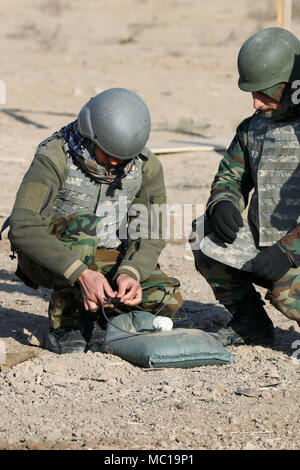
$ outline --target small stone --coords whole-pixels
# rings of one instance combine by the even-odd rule
[[[194,257],[190,255],[185,255],[183,258],[185,259],[183,260],[192,261],[194,260]]]
[[[28,338],[26,343],[32,346],[36,346],[43,347],[44,345],[45,340],[44,338],[44,334],[40,332],[33,332]]]
[[[224,387],[220,385],[218,385],[214,387],[213,390],[214,391],[219,394],[226,394],[226,391]]]
[[[60,430],[54,430],[50,432],[46,437],[47,440],[54,441],[59,441],[57,440],[61,439],[62,435]]]
[[[248,388],[246,388],[238,387],[235,391],[234,393],[237,395],[243,395],[249,397],[256,397],[258,396],[258,392],[255,390]]]

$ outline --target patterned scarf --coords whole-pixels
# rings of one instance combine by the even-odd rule
[[[136,158],[134,158],[128,162],[128,160],[124,161],[124,163],[112,169],[107,169],[102,165],[98,164],[94,156],[89,153],[88,149],[91,149],[91,142],[89,139],[82,137],[78,130],[77,119],[63,127],[60,131],[65,141],[68,145],[70,154],[78,165],[94,180],[100,183],[112,183],[112,190],[117,189],[122,189],[122,180],[130,171],[134,165]]]

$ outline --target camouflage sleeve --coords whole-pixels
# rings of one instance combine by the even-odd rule
[[[253,181],[251,176],[247,146],[247,134],[250,118],[247,118],[238,126],[236,134],[220,163],[218,171],[211,186],[211,190],[210,197],[207,204],[207,215],[209,216],[214,205],[222,200],[231,201],[242,213],[248,202],[248,197],[249,193],[253,187]]]
[[[300,265],[300,224],[299,224],[286,235],[278,242],[277,242],[280,246],[286,253],[289,257],[293,263],[295,267],[299,267]]]
[[[135,220],[138,216],[140,226],[144,225],[141,236],[137,238],[132,236],[129,229],[129,239],[127,251],[118,269],[117,275],[124,273],[129,274],[140,282],[146,280],[156,268],[159,256],[165,245],[165,241],[162,235],[162,224],[161,215],[159,212],[157,221],[158,225],[155,237],[152,236],[151,229],[153,228],[152,219],[155,208],[160,207],[166,203],[166,191],[162,164],[155,155],[150,152],[149,158],[143,167],[143,179],[141,188],[134,201],[129,211],[129,226],[135,224]]]

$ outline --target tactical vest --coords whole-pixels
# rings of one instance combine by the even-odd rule
[[[99,224],[97,231],[99,240],[98,247],[109,249],[117,248],[121,243],[120,238],[125,238],[127,235],[127,216],[128,210],[140,188],[142,183],[142,160],[138,158],[130,171],[122,180],[122,189],[115,189],[112,194],[108,194],[109,184],[95,182],[84,173],[78,166],[74,164],[72,159],[67,151],[67,176],[57,196],[54,201],[53,207],[55,216],[62,217],[77,212],[91,212],[103,219],[103,225]],[[120,230],[122,233],[119,239]]]
[[[261,113],[256,113],[251,120],[248,131],[248,147],[252,177],[255,185],[249,208],[249,218],[257,228],[259,233],[259,246],[269,246],[281,239],[285,234],[299,223],[300,217],[300,121],[290,120],[283,122],[277,122],[264,118]]]

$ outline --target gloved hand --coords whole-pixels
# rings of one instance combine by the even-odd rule
[[[285,252],[275,243],[273,246],[266,248],[256,255],[253,261],[252,270],[252,278],[259,278],[275,282],[283,276],[289,269],[293,267],[293,262]]]
[[[240,213],[233,203],[228,201],[222,201],[217,203],[212,212],[210,219],[212,223],[214,233],[223,241],[228,243],[232,243],[236,239],[237,233],[244,224]]]

